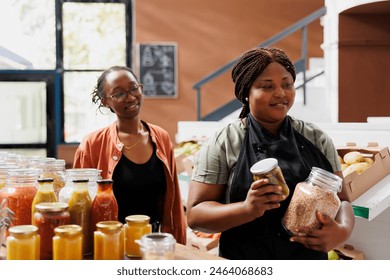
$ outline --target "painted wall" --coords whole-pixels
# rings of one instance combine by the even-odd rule
[[[390,61],[390,1],[365,4],[352,8],[340,14],[339,19],[339,122],[367,122],[367,117],[380,116],[390,116],[390,81],[389,77]]]
[[[165,128],[170,134],[173,141],[177,130],[177,121],[196,121],[196,91],[192,88],[195,83],[211,72],[234,59],[247,50],[263,42],[292,24],[320,8],[325,4],[323,0],[239,0],[216,0],[212,1],[204,0],[134,0],[135,14],[135,44],[142,43],[173,42],[178,45],[178,97],[174,99],[146,99],[142,111],[142,118]],[[201,114],[204,115],[235,98],[229,71],[202,89],[202,101]],[[323,30],[319,19],[310,25],[308,31],[309,48],[308,49],[309,57],[322,57]],[[294,61],[299,57],[301,50],[301,34],[298,32],[275,45],[286,51]]]

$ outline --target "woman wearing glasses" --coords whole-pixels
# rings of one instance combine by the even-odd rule
[[[100,107],[107,107],[117,116],[117,120],[109,126],[91,133],[84,138],[76,151],[74,161],[74,168],[95,168],[101,170],[102,177],[113,179],[113,185],[114,193],[118,203],[119,211],[119,221],[125,223],[125,217],[134,214],[141,214],[148,215],[155,230],[159,229],[163,232],[172,233],[178,243],[186,244],[186,225],[184,215],[184,210],[181,199],[172,144],[168,133],[161,127],[142,121],[140,117],[140,112],[143,101],[143,88],[131,68],[120,66],[113,66],[102,73],[92,94],[92,101]]]

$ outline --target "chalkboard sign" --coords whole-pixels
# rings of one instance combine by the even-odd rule
[[[146,98],[177,98],[177,49],[176,44],[171,44],[167,43],[165,44],[139,44],[138,48],[139,80],[143,84],[144,94]]]

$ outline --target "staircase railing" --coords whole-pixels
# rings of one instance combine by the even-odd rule
[[[286,37],[300,30],[302,31],[301,36],[302,36],[301,47],[301,56],[294,64],[297,74],[301,72],[303,73],[303,83],[298,87],[303,89],[303,103],[306,104],[306,83],[315,77],[307,78],[306,75],[307,49],[307,28],[309,24],[326,14],[326,7],[323,7],[298,21],[287,28],[261,43],[257,47],[265,47],[270,46],[280,41]],[[201,116],[201,90],[202,86],[218,77],[230,69],[238,59],[238,57],[225,65],[209,74],[194,84],[193,87],[197,93],[197,101],[196,105],[197,113],[197,121],[206,120],[216,120],[221,118],[226,111],[234,112],[230,110],[236,109],[239,104],[238,100],[233,100],[210,114],[204,117]]]

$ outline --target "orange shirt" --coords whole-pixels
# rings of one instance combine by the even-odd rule
[[[163,162],[167,188],[165,196],[163,219],[161,225],[161,231],[171,233],[175,238],[178,243],[186,244],[186,225],[183,206],[179,186],[175,160],[174,155],[173,146],[168,133],[160,127],[149,123],[143,123],[149,129],[152,142],[156,145],[156,156]],[[88,134],[80,144],[75,154],[73,168],[94,168],[102,170],[101,175],[103,179],[112,179],[115,167],[121,158],[124,145],[120,141],[117,133],[116,122],[109,126]]]

